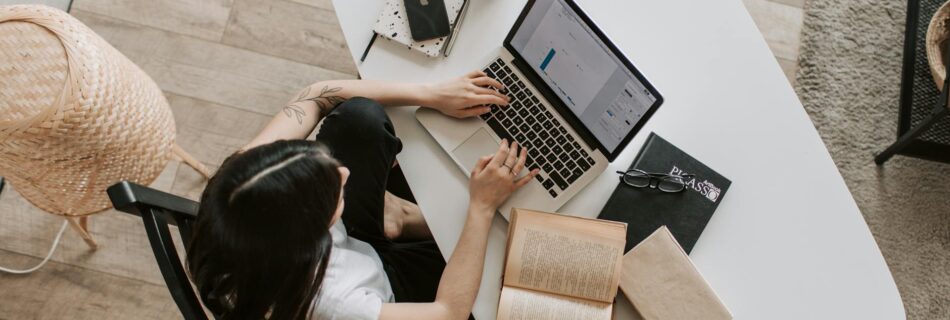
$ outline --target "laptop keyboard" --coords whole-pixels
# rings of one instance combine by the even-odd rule
[[[529,150],[525,166],[530,169],[540,169],[540,173],[536,178],[549,193],[552,198],[565,190],[593,166],[594,162],[588,152],[584,150],[576,140],[552,114],[512,71],[503,59],[498,59],[483,71],[489,76],[501,82],[506,87],[500,91],[511,98],[508,107],[490,105],[491,111],[480,116],[499,137],[515,141]]]

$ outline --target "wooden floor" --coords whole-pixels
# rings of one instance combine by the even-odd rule
[[[254,136],[296,90],[314,81],[337,78],[355,78],[356,72],[329,0],[74,0],[71,13],[89,26],[152,76],[165,92],[175,115],[180,145],[213,169],[227,156]],[[164,319],[175,318],[179,315],[162,281],[139,220],[125,214],[109,211],[91,218],[91,230],[102,248],[92,253],[74,232],[67,232],[51,262],[41,270],[26,276],[0,274],[0,319]],[[0,266],[26,266],[36,263],[44,255],[62,220],[33,208],[9,186],[0,196]],[[779,63],[791,80],[796,70],[804,0],[743,0]],[[202,178],[189,167],[172,161],[152,187],[196,199],[203,186]]]

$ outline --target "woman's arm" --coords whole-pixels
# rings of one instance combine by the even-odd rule
[[[436,109],[445,114],[459,118],[478,115],[488,111],[487,104],[507,105],[507,97],[488,87],[501,88],[502,84],[479,71],[475,71],[457,79],[435,84],[400,83],[370,80],[331,80],[317,82],[302,90],[282,108],[259,134],[240,150],[245,150],[278,140],[305,139],[313,130],[319,121],[335,107],[350,98],[359,96],[372,99],[385,106],[404,106],[417,105]]]
[[[431,303],[384,303],[380,315],[380,320],[466,319],[470,313],[480,285],[489,228],[494,210],[470,207],[468,217],[458,243],[443,272],[435,302]]]
[[[470,188],[471,197],[467,219],[458,243],[443,272],[434,303],[388,303],[383,305],[380,316],[381,320],[395,320],[410,319],[417,320],[440,319],[466,319],[471,312],[481,281],[489,229],[495,212],[511,193],[531,181],[538,172],[534,170],[525,176],[517,179],[516,174],[523,169],[527,154],[525,149],[519,149],[516,142],[509,145],[504,139],[497,153],[480,159],[471,173]]]

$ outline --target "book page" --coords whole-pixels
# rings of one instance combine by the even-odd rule
[[[539,320],[562,319],[573,319],[610,320],[612,313],[612,304],[549,294],[541,292],[510,287],[503,287],[497,315],[497,320]]]
[[[615,298],[619,282],[625,238],[626,224],[515,209],[510,232],[504,280],[505,285],[609,303]]]

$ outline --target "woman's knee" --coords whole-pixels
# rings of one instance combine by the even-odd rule
[[[336,107],[327,117],[323,125],[325,130],[328,126],[334,131],[339,134],[346,134],[349,139],[367,139],[371,140],[382,138],[395,137],[395,133],[391,121],[381,105],[374,100],[362,97],[354,97],[345,101]]]
[[[353,97],[346,100],[331,111],[331,114],[336,114],[340,117],[356,120],[369,119],[388,118],[382,106],[374,100],[363,97]]]

